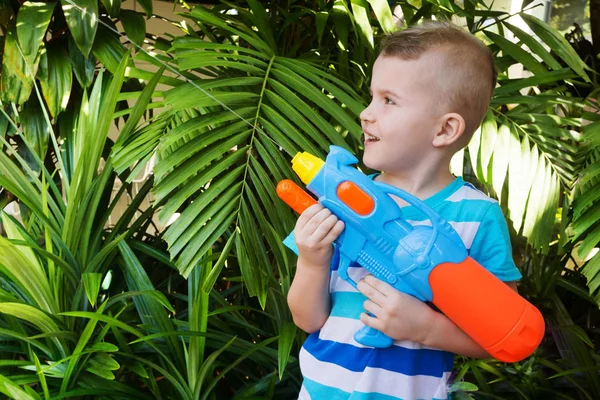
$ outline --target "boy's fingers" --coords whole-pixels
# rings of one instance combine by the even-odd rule
[[[312,234],[313,239],[318,241],[322,241],[327,236],[338,221],[337,217],[331,214],[318,223]],[[313,219],[320,219],[321,215],[317,214]],[[311,220],[310,225],[314,222]],[[307,227],[309,226],[307,223]]]
[[[337,220],[333,226],[326,235],[323,240],[325,241],[332,242],[339,236],[344,229],[345,226],[343,221],[339,220]]]
[[[311,217],[301,229],[304,233],[309,235],[314,236],[320,228],[322,224],[328,224],[334,225],[330,222],[326,222],[330,216],[332,216],[331,212],[327,209],[323,208]],[[322,232],[321,235],[324,236],[327,232]]]
[[[381,293],[385,296],[395,295],[396,289],[387,283],[377,278],[370,274],[368,274],[363,278],[366,283],[377,291]]]
[[[385,305],[387,298],[387,296],[369,283],[372,280],[367,280],[367,277],[372,277],[373,279],[377,279],[369,275],[367,275],[357,283],[357,288],[361,293],[374,302],[381,306]]]
[[[370,300],[365,300],[363,304],[363,308],[367,311],[371,313],[375,317],[383,315],[383,311],[381,307],[377,304],[374,302]]]
[[[306,209],[298,218],[298,221],[305,221],[305,223],[309,221],[313,216],[324,208],[322,204],[320,203],[316,203],[318,204],[314,204]]]
[[[364,324],[372,328],[382,331],[383,327],[381,321],[378,319],[363,312],[363,313],[360,314],[360,321]]]
[[[304,230],[308,233],[312,233],[320,224],[324,220],[332,213],[320,204],[316,204],[306,209],[304,213],[300,216],[296,224],[296,229],[300,230]]]

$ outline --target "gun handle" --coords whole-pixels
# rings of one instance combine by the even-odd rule
[[[291,180],[286,179],[279,182],[276,188],[277,195],[295,211],[299,214],[302,214],[305,209],[318,202]]]
[[[359,343],[363,345],[378,348],[385,348],[390,347],[393,343],[393,339],[388,336],[382,332],[370,327],[365,325],[354,334],[354,340]],[[373,316],[370,312],[369,315]]]

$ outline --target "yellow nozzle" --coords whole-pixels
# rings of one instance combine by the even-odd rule
[[[305,185],[310,182],[323,166],[325,162],[319,158],[307,152],[297,153],[295,157],[292,160],[292,168],[297,174]]]

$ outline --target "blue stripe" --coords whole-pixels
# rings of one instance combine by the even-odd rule
[[[490,206],[491,206],[495,203],[486,200],[468,199],[467,199],[456,202],[445,202],[435,207],[435,211],[444,217],[447,221],[454,222],[480,222]],[[428,217],[413,206],[407,206],[402,208],[403,215],[407,220],[416,221],[422,221],[429,220]]]
[[[303,377],[303,385],[308,393],[311,397],[311,399],[316,400],[324,399],[331,400],[348,400],[351,394],[340,389],[324,385],[312,380]]]
[[[353,372],[362,372],[366,367],[379,368],[409,376],[423,375],[441,378],[444,372],[451,371],[453,364],[453,357],[451,353],[439,350],[423,349],[410,349],[398,346],[393,346],[384,349],[362,348],[347,344],[319,339],[318,332],[309,336],[303,347],[319,361],[333,363]]]
[[[330,316],[348,318],[357,320],[360,319],[360,315],[364,310],[363,303],[367,299],[361,292],[333,292],[331,295],[331,304],[332,304]]]

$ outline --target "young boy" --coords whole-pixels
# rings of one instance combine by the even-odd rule
[[[389,35],[384,39],[380,54],[374,65],[371,86],[372,102],[360,115],[364,135],[364,165],[383,172],[374,178],[402,189],[422,199],[453,225],[473,258],[515,290],[520,274],[511,258],[511,247],[505,220],[496,202],[449,172],[449,164],[453,155],[467,144],[486,113],[495,83],[495,74],[492,55],[485,45],[467,32],[448,23],[432,22]],[[344,229],[343,223],[320,205],[313,205],[298,218],[294,233],[298,253],[297,270],[287,299],[297,327],[311,333],[300,352],[300,364],[304,379],[299,399],[338,400],[446,399],[448,379],[453,365],[453,353],[471,357],[488,357],[487,353],[446,317],[421,301],[400,292],[370,275],[358,265],[349,268],[351,277],[358,282],[358,291],[337,276],[337,257],[332,243]],[[396,340],[393,346],[381,349],[363,346],[354,341],[353,334],[364,324],[376,328]],[[415,224],[427,223],[427,219],[413,208],[399,201],[406,219]]]

